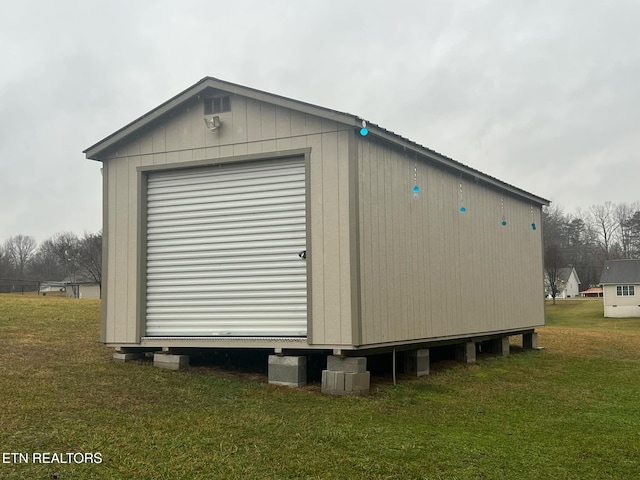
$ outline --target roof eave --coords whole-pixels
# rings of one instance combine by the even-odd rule
[[[364,119],[354,115],[314,105],[304,102],[224,81],[211,77],[205,77],[199,81],[149,112],[140,117],[83,151],[88,159],[103,161],[106,157],[105,153],[119,143],[134,135],[140,130],[157,121],[191,99],[200,94],[205,90],[211,88],[243,96],[333,121],[356,128],[360,127]],[[373,124],[367,123],[370,134],[407,150],[428,158],[436,163],[482,181],[500,190],[525,198],[538,205],[549,205],[550,201],[513,186],[465,165],[435,151],[431,150],[395,133]]]
[[[433,150],[427,148],[399,135],[372,124],[368,124],[367,127],[370,133],[387,141],[398,145],[406,149],[409,153],[413,153],[424,156],[437,163],[445,167],[452,169],[477,180],[481,180],[485,183],[505,192],[509,192],[517,196],[522,197],[538,205],[549,205],[550,201],[509,184],[487,174],[463,164]],[[362,119],[356,118],[356,126]]]

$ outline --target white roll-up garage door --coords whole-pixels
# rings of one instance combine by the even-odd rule
[[[307,286],[306,261],[299,256],[306,248],[305,165],[303,158],[252,163],[224,165],[193,170],[150,173],[147,180],[147,231],[146,336],[305,336],[307,329]]]

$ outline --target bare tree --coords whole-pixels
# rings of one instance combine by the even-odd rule
[[[629,219],[625,225],[626,230],[629,240],[630,258],[640,258],[640,206]]]
[[[545,290],[552,298],[555,305],[557,295],[564,287],[560,278],[560,270],[564,267],[565,257],[564,253],[568,243],[568,224],[569,220],[560,207],[556,205],[553,207],[543,209],[544,260]]]
[[[614,207],[614,217],[618,227],[620,245],[622,252],[621,256],[624,258],[632,258],[632,244],[631,229],[632,225],[631,220],[635,213],[640,209],[640,205],[637,203],[628,204],[624,203],[620,203]]]
[[[548,288],[548,291],[553,300],[555,306],[557,294],[565,288],[564,282],[561,278],[560,273],[564,265],[564,260],[558,245],[553,243],[545,247],[545,253],[544,264],[546,284]]]
[[[52,238],[50,238],[42,242],[39,247],[31,262],[30,274],[36,278],[56,281],[65,279],[65,272],[63,266],[56,252],[56,246]]]
[[[615,236],[619,229],[619,225],[615,216],[615,207],[613,203],[608,201],[601,205],[593,205],[590,210],[590,218],[599,239],[598,242],[606,259],[610,259],[611,253],[611,248],[613,244]]]
[[[567,218],[562,209],[559,205],[556,204],[549,207],[544,207],[542,212],[544,243],[549,244],[553,243],[559,245],[560,245],[565,243]]]
[[[75,234],[68,232],[63,233],[58,233],[51,238],[52,248],[62,267],[64,274],[65,280],[75,281],[78,272],[80,268],[79,263],[79,242],[78,238]]]
[[[79,243],[79,265],[84,273],[101,287],[102,279],[102,234],[100,231],[99,233],[93,234],[86,233]]]
[[[604,256],[600,248],[598,241],[598,235],[590,221],[588,213],[578,209],[575,214],[571,215],[567,228],[568,242],[566,257],[567,266],[572,265],[576,270],[581,281],[581,288],[585,289],[598,284],[604,262]]]
[[[24,278],[25,270],[28,263],[33,256],[36,250],[37,244],[33,237],[20,234],[9,238],[5,243],[4,248],[5,252],[11,265],[20,279]]]
[[[624,204],[615,204],[607,201],[604,205],[594,205],[587,211],[577,210],[576,214],[565,214],[561,208],[555,204],[551,207],[543,209],[543,224],[545,260],[545,282],[547,293],[551,296],[563,289],[558,277],[559,269],[571,266],[575,268],[581,281],[582,288],[598,285],[605,260],[613,258],[640,258],[640,203]]]
[[[8,277],[10,276],[10,272],[11,266],[9,261],[8,256],[4,251],[2,245],[0,245],[0,278],[4,277]]]

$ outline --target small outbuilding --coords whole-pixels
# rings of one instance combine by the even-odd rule
[[[97,299],[101,299],[100,285],[99,283],[90,281],[77,281],[75,282],[66,282],[65,286],[66,288],[66,293],[68,298]]]
[[[458,162],[359,117],[207,77],[84,151],[89,159],[102,162],[104,206],[102,341],[117,349],[116,358],[128,359],[144,351],[157,351],[155,363],[177,369],[190,349],[209,348],[270,349],[269,378],[272,383],[303,385],[305,354],[312,351],[329,353],[322,389],[331,393],[363,393],[369,389],[366,354],[405,349],[408,369],[419,374],[428,372],[429,347],[455,343],[460,359],[474,361],[477,344],[489,341],[496,351],[508,352],[510,335],[522,335],[525,346],[535,346],[535,328],[544,324],[544,300],[541,207],[549,201]]]
[[[617,318],[636,317],[640,317],[640,259],[622,259],[618,260],[607,260],[604,266],[600,282],[603,288],[604,317]]]

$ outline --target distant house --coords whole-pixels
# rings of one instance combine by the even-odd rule
[[[101,299],[100,287],[99,283],[94,282],[87,281],[83,282],[66,282],[66,293],[68,298]]]
[[[580,282],[574,267],[564,267],[559,269],[558,268],[557,288],[558,290],[556,298],[569,298],[578,297],[580,292],[579,286]],[[551,286],[547,276],[545,273],[545,290],[547,297],[551,298]]]
[[[622,260],[607,260],[604,266],[600,282],[603,288],[604,304],[604,316],[610,318],[640,317],[640,259],[626,259]]]
[[[65,283],[57,281],[45,281],[40,283],[39,292],[44,295],[51,292],[65,292]]]

